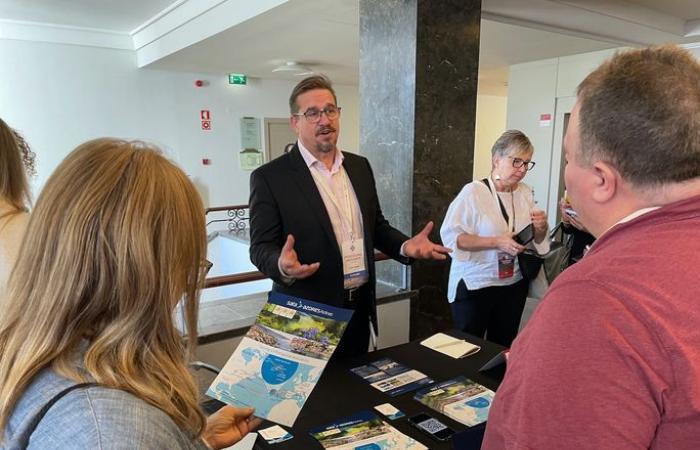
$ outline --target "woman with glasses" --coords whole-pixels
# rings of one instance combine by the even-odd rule
[[[529,283],[521,274],[516,256],[527,248],[514,240],[514,235],[530,224],[534,227],[534,241],[527,245],[544,254],[548,249],[546,213],[535,207],[532,190],[521,181],[535,164],[532,160],[533,147],[527,136],[517,130],[510,130],[503,133],[492,147],[492,169],[489,177],[482,180],[476,180],[466,185],[451,204],[440,231],[443,244],[453,249],[448,289],[448,295],[455,327],[465,332],[481,337],[508,347],[516,336],[527,296]]]
[[[23,138],[0,119],[0,297],[3,296],[7,280],[14,265],[29,217],[30,193],[27,175],[33,172],[34,155],[31,151]]]
[[[0,304],[0,449],[191,449],[224,448],[233,444],[260,422],[252,417],[253,410],[225,407],[206,419],[199,406],[200,395],[186,363],[197,340],[198,287],[202,286],[207,242],[203,208],[199,195],[185,174],[156,150],[139,143],[100,138],[81,145],[62,162],[45,185],[28,224],[27,234],[9,283],[9,299]],[[188,337],[185,341],[173,322],[173,310],[182,299]]]

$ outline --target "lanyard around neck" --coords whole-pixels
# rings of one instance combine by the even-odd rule
[[[342,207],[337,197],[319,170],[316,165],[312,165],[310,169],[313,177],[317,184],[331,201],[337,210],[342,223],[351,239],[354,240],[354,223],[352,211],[352,205],[350,197],[349,178],[341,164],[339,172],[341,179],[346,206],[345,208]]]
[[[507,212],[495,188],[495,182],[492,190],[491,184],[492,182],[490,178],[484,178],[482,181],[487,187],[498,203],[500,207],[501,212],[506,223],[507,229],[510,229],[513,233],[515,230],[515,219],[514,196],[514,191],[511,190],[511,203],[513,218],[512,216],[512,221]]]

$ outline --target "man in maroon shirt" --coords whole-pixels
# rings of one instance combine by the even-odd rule
[[[564,144],[567,163],[565,179],[572,205],[582,222],[597,239],[586,256],[556,279],[529,323],[513,345],[506,374],[490,412],[483,449],[545,450],[550,449],[660,449],[687,450],[700,448],[700,277],[697,273],[700,262],[700,63],[686,51],[672,45],[619,53],[588,76],[578,88],[577,103],[571,115]]]

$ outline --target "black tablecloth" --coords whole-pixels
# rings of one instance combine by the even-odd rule
[[[505,348],[498,345],[457,331],[451,331],[447,333],[483,347],[478,353],[462,359],[454,359],[424,347],[418,341],[373,352],[361,357],[338,360],[332,359],[290,431],[295,437],[288,441],[276,444],[268,444],[259,436],[255,448],[280,450],[295,449],[322,449],[321,445],[309,433],[310,429],[328,424],[363,410],[373,410],[374,406],[384,403],[390,403],[405,413],[406,417],[391,421],[383,419],[403,433],[415,438],[431,449],[451,449],[453,444],[438,442],[410,425],[407,418],[418,413],[423,412],[435,417],[461,435],[452,437],[461,449],[479,449],[485,424],[469,428],[433,410],[413,399],[414,391],[395,397],[391,397],[375,389],[359,377],[350,372],[351,368],[362,365],[387,357],[426,374],[437,382],[444,381],[459,375],[463,375],[495,391],[501,382],[505,369],[504,364],[485,373],[477,370]],[[266,422],[259,428],[264,428],[275,424]]]

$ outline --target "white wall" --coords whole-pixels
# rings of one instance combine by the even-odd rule
[[[488,176],[491,170],[491,148],[493,144],[505,130],[506,123],[507,97],[487,95],[478,95],[477,100],[474,153],[473,179],[482,179]]]
[[[524,132],[530,139],[535,149],[533,159],[537,164],[526,176],[524,181],[534,189],[536,199],[541,206],[546,204],[549,191],[549,176],[551,161],[552,137],[554,126],[553,119],[544,127],[540,123],[540,119],[543,114],[548,114],[553,118],[555,111],[555,98],[557,74],[557,59],[549,59],[537,62],[512,66],[509,77],[507,127],[511,129],[518,129]]]
[[[550,220],[550,226],[554,226],[557,215],[560,168],[562,157],[563,122],[564,114],[570,112],[575,102],[576,90],[581,81],[591,72],[617,52],[627,48],[612,49],[531,62],[511,66],[508,86],[507,127],[520,129],[528,135],[534,144],[537,165],[524,181],[533,186],[539,204],[545,206]],[[545,127],[540,124],[540,114],[551,114],[552,122]],[[700,48],[695,43],[686,46],[691,53],[700,58]]]
[[[0,39],[0,117],[23,133],[38,156],[38,176],[33,182],[35,197],[54,168],[77,145],[89,139],[106,136],[143,139],[158,144],[191,175],[202,193],[206,204],[213,206],[248,203],[248,173],[239,169],[237,155],[240,150],[239,118],[245,116],[262,117],[288,117],[288,97],[294,85],[292,81],[254,79],[246,86],[230,86],[223,75],[199,74],[137,69],[134,51]],[[339,104],[343,107],[343,124],[339,145],[346,150],[357,151],[359,139],[357,88],[352,86],[336,86]],[[213,131],[205,132],[200,129],[199,112],[202,108],[211,110]],[[200,88],[193,86],[196,79],[209,80],[209,86]],[[211,159],[212,165],[202,166],[202,157]]]
[[[217,236],[209,241],[207,249],[207,259],[213,264],[207,277],[215,277],[249,272],[258,270],[249,259],[249,244],[241,240],[221,236]],[[216,300],[231,298],[270,291],[272,287],[272,279],[267,278],[260,280],[237,284],[232,284],[201,290],[200,302],[204,303]]]

